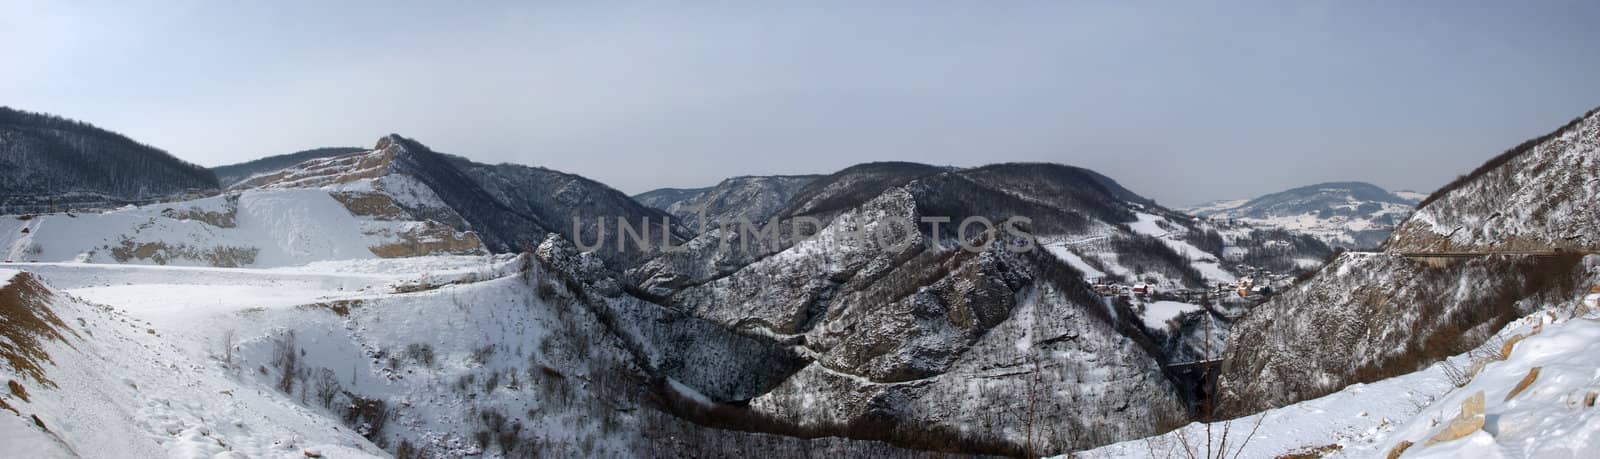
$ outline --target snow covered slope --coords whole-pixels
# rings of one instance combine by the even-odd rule
[[[1392,250],[1419,252],[1548,250],[1557,248],[1586,251],[1600,250],[1600,207],[1594,200],[1600,193],[1600,130],[1600,108],[1548,134],[1519,145],[1431,195],[1417,214],[1399,227],[1387,245]]]
[[[1189,213],[1203,217],[1241,222],[1262,227],[1280,228],[1314,236],[1331,246],[1350,248],[1373,248],[1381,244],[1398,222],[1403,221],[1410,213],[1417,202],[1417,198],[1409,198],[1367,183],[1355,182],[1337,182],[1313,185],[1270,194],[1248,200],[1219,201],[1185,209]]]
[[[880,443],[722,431],[700,427],[663,412],[660,387],[694,395],[693,386],[653,377],[657,364],[640,364],[628,342],[596,314],[610,309],[591,309],[566,280],[526,255],[350,260],[268,269],[212,268],[67,263],[0,265],[0,302],[7,357],[0,373],[11,389],[0,393],[0,454],[26,452],[45,457],[524,457],[535,453],[569,457],[664,455],[739,455],[750,451],[891,454],[897,450]],[[713,343],[662,352],[680,356],[724,351]],[[723,371],[704,361],[692,361],[698,369]],[[25,358],[11,358],[12,349],[22,349]]]
[[[192,349],[210,344],[168,336],[186,330],[173,323],[153,323],[118,307],[92,303],[47,285],[37,274],[0,269],[0,297],[6,321],[4,336],[30,358],[22,369],[14,361],[0,371],[11,390],[0,396],[0,437],[6,454],[26,453],[34,457],[308,457],[307,452],[345,457],[383,457],[384,453],[361,436],[336,421],[224,372],[217,361]],[[31,339],[18,339],[17,333],[32,334]],[[35,325],[18,329],[18,323]]]
[[[475,234],[456,231],[434,221],[414,219],[387,199],[372,199],[377,193],[362,190],[409,188],[402,180],[366,179],[323,189],[279,189],[251,190],[195,200],[130,208],[97,214],[50,214],[30,216],[0,216],[0,253],[8,261],[168,264],[194,266],[283,266],[317,261],[450,253],[468,254],[484,252]]]
[[[1600,310],[1582,308],[1572,301],[1565,301],[1508,323],[1485,344],[1417,371],[1367,384],[1355,384],[1328,395],[1228,421],[1189,425],[1173,432],[1078,453],[1077,457],[1097,458],[1206,456],[1208,438],[1213,456],[1226,449],[1225,457],[1270,458],[1306,453],[1319,457],[1492,458],[1575,458],[1600,456],[1600,407],[1594,403],[1600,391]],[[1481,410],[1463,418],[1461,411],[1475,397],[1481,397]]]

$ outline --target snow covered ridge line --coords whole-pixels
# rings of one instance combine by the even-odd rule
[[[773,247],[786,247],[816,238],[827,225],[820,219],[808,216],[796,216],[788,219],[788,232],[784,231],[784,222],[772,217],[764,224],[758,224],[741,215],[737,218],[701,223],[701,228],[716,228],[706,232],[717,239],[718,253],[727,253],[736,238],[739,250],[747,254],[763,253]],[[1030,252],[1038,246],[1036,239],[1027,228],[1034,220],[1025,216],[1012,216],[997,223],[984,216],[970,216],[956,223],[949,216],[922,216],[917,221],[927,225],[932,234],[940,234],[941,228],[956,227],[957,245],[963,250],[973,253],[983,253],[998,240],[997,229],[1011,236],[1001,243],[1005,249],[1014,253]],[[872,243],[880,250],[903,251],[919,241],[917,224],[899,217],[870,220],[838,229],[839,240],[856,248]],[[648,217],[642,218],[637,227],[625,217],[616,217],[615,242],[619,251],[630,250],[629,241],[633,242],[633,248],[649,253],[658,251],[675,253],[690,250],[687,244],[673,244],[671,231],[661,231],[658,246],[650,236],[651,224]],[[587,252],[603,249],[608,241],[605,217],[595,217],[596,233],[592,244],[586,242],[581,217],[572,217],[572,226],[575,244],[579,250]],[[672,225],[670,218],[662,216],[661,227],[666,229]],[[937,237],[931,241],[942,251],[943,246]]]

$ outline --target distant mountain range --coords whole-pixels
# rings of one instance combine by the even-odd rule
[[[1407,191],[1392,192],[1368,183],[1358,182],[1330,182],[1291,189],[1245,200],[1216,201],[1184,209],[1188,213],[1207,218],[1235,220],[1261,226],[1280,228],[1313,236],[1334,247],[1367,249],[1379,246],[1394,228],[1410,214],[1423,195]]]
[[[59,455],[127,442],[135,453],[162,450],[155,437],[210,454],[265,438],[273,446],[299,437],[289,454],[322,457],[325,443],[379,455],[504,457],[548,449],[558,456],[740,456],[781,446],[793,455],[894,456],[897,448],[1019,456],[1062,453],[1155,435],[1192,422],[1254,413],[1428,367],[1443,358],[1478,349],[1499,329],[1529,316],[1540,327],[1595,285],[1600,248],[1599,116],[1594,112],[1508,151],[1428,197],[1357,182],[1328,183],[1179,211],[1162,206],[1091,170],[1059,164],[1011,163],[959,168],[904,162],[862,163],[826,175],[734,177],[705,188],[656,190],[633,197],[582,176],[533,166],[478,163],[391,133],[369,148],[321,148],[208,170],[87,124],[5,108],[0,114],[0,190],[10,215],[0,219],[0,296],[23,321],[0,324],[8,342],[22,345],[0,371],[21,371],[1,403],[0,436],[46,445]],[[999,221],[1027,216],[1026,235],[958,225],[970,216]],[[618,219],[642,227],[659,247],[624,249]],[[767,238],[700,221],[779,222]],[[1552,380],[1582,381],[1593,370],[1551,367]],[[64,195],[63,207],[123,207],[105,212],[41,212]],[[1329,245],[1385,248],[1334,257]],[[1164,292],[1129,298],[1106,288]],[[818,225],[801,238],[795,222]],[[185,270],[122,265],[186,265]]]

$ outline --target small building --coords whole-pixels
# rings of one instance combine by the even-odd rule
[[[1254,285],[1253,279],[1250,277],[1246,277],[1239,279],[1235,286],[1237,290],[1237,294],[1242,297],[1249,296]]]

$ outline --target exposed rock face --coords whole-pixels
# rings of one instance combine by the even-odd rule
[[[197,260],[204,261],[206,265],[217,267],[239,267],[254,264],[259,248],[231,246],[207,247],[196,247],[180,243],[171,244],[164,242],[136,242],[130,239],[122,239],[118,245],[109,247],[110,254],[117,262],[147,261],[163,265],[175,260]]]
[[[367,151],[363,148],[351,147],[327,147],[308,150],[287,154],[266,157],[246,162],[216,167],[211,169],[216,175],[221,186],[225,188],[231,187],[258,174],[278,171],[306,161]]]
[[[1600,198],[1600,159],[1596,146],[1600,123],[1593,112],[1568,126],[1516,148],[1434,195],[1390,237],[1384,253],[1344,255],[1308,281],[1274,298],[1233,329],[1220,383],[1226,413],[1244,414],[1329,394],[1351,383],[1368,382],[1414,370],[1477,346],[1510,320],[1546,306],[1571,303],[1586,291],[1585,275],[1600,263],[1600,257],[1585,258],[1576,250],[1593,250],[1600,230],[1600,218],[1590,204]],[[1514,252],[1480,257],[1475,252]],[[1431,256],[1431,252],[1465,257]]]
[[[391,149],[378,149],[361,153],[309,160],[275,172],[255,176],[236,184],[231,188],[242,189],[265,188],[311,188],[352,182],[363,179],[376,178],[390,173],[397,152]]]
[[[1392,447],[1387,455],[1387,459],[1396,459],[1402,456],[1406,450],[1413,446],[1413,442],[1409,441],[1402,441]]]
[[[1480,390],[1478,393],[1464,401],[1460,412],[1457,417],[1452,419],[1446,427],[1425,442],[1424,447],[1463,438],[1482,429],[1486,421],[1485,412],[1485,394]]]
[[[1513,387],[1505,397],[1504,401],[1510,401],[1533,384],[1535,383],[1540,373],[1541,369],[1540,367],[1533,367],[1529,372],[1517,385]]]
[[[474,232],[459,232],[448,226],[425,220],[409,226],[403,231],[386,234],[374,234],[389,239],[398,239],[398,242],[369,247],[373,254],[385,258],[393,258],[448,254],[455,255],[465,255],[480,254],[484,252],[483,245]]]

